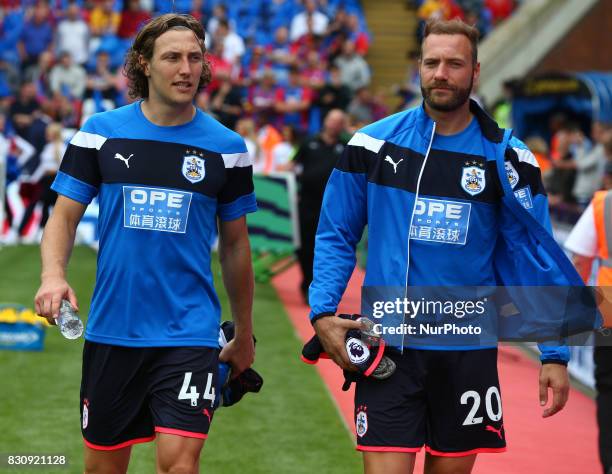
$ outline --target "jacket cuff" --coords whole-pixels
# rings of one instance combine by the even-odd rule
[[[542,365],[549,364],[558,364],[567,367],[568,363],[569,362],[564,360],[558,359],[544,359],[540,361]]]
[[[332,316],[336,316],[334,312],[325,312],[316,315],[311,318],[310,321],[313,326],[315,322],[324,317]]]

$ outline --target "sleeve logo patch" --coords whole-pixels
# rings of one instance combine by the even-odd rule
[[[124,227],[138,229],[178,233],[185,233],[188,219],[192,193],[175,190],[156,188],[123,186],[124,204]]]
[[[416,204],[410,232],[410,238],[416,240],[422,240],[434,242],[464,245],[466,243],[469,226],[469,220],[471,209],[471,203],[427,198],[419,198]]]
[[[512,189],[516,188],[515,187],[518,183],[519,179],[517,171],[509,161],[504,162],[506,174],[507,176]]]
[[[514,191],[514,195],[522,206],[526,209],[533,209],[533,204],[532,195],[529,186],[524,187]]]

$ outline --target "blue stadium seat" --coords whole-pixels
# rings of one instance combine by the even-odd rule
[[[273,34],[269,31],[264,30],[266,29],[258,29],[255,34],[254,39],[256,45],[266,46],[267,45],[271,44],[273,41]]]
[[[96,55],[100,52],[105,52],[109,54],[111,67],[116,68],[122,66],[125,58],[125,54],[131,45],[131,39],[121,39],[113,35],[108,35],[103,37],[100,45],[88,61],[87,66],[89,70],[95,70]]]
[[[18,66],[20,62],[20,58],[18,54],[17,45],[23,28],[24,22],[23,12],[19,11],[13,11],[5,16],[1,31],[0,32],[0,50],[3,60],[15,66]]]
[[[179,13],[187,13],[191,12],[191,8],[192,4],[191,0],[174,0],[174,10],[173,9],[173,0],[155,0],[154,8],[156,12],[162,13],[170,13],[174,11]]]
[[[315,134],[321,132],[322,123],[321,110],[319,106],[312,106],[309,111],[309,119],[308,134]]]

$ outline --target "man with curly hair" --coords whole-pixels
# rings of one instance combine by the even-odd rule
[[[204,32],[200,23],[191,16],[169,14],[155,18],[142,28],[128,53],[124,67],[135,102],[119,109],[93,115],[70,141],[53,188],[59,195],[55,209],[46,227],[41,245],[42,263],[41,286],[35,298],[36,312],[54,323],[63,298],[77,308],[77,298],[65,276],[77,225],[90,201],[98,195],[100,243],[97,276],[85,337],[80,403],[85,452],[85,472],[126,472],[132,444],[157,439],[157,472],[198,473],[199,456],[208,432],[215,407],[218,360],[227,361],[236,375],[250,367],[254,359],[252,320],[253,278],[245,215],[256,210],[252,179],[252,165],[243,139],[192,105],[196,93],[210,82],[210,68],[205,58]],[[211,248],[217,227],[220,235],[219,256],[235,326],[235,337],[219,352],[220,305],[214,287],[210,266]]]

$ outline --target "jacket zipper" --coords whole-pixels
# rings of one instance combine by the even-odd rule
[[[410,218],[407,242],[407,258],[405,282],[404,302],[407,298],[408,281],[410,258],[410,247],[411,233],[415,210],[418,201],[421,181],[424,170],[430,153],[434,138],[436,129],[436,122],[433,122],[432,130],[427,150],[418,176],[416,189],[414,202]],[[403,353],[404,347],[404,341],[406,334],[402,333],[402,344],[401,353]],[[402,318],[402,325],[405,324],[405,312]]]

